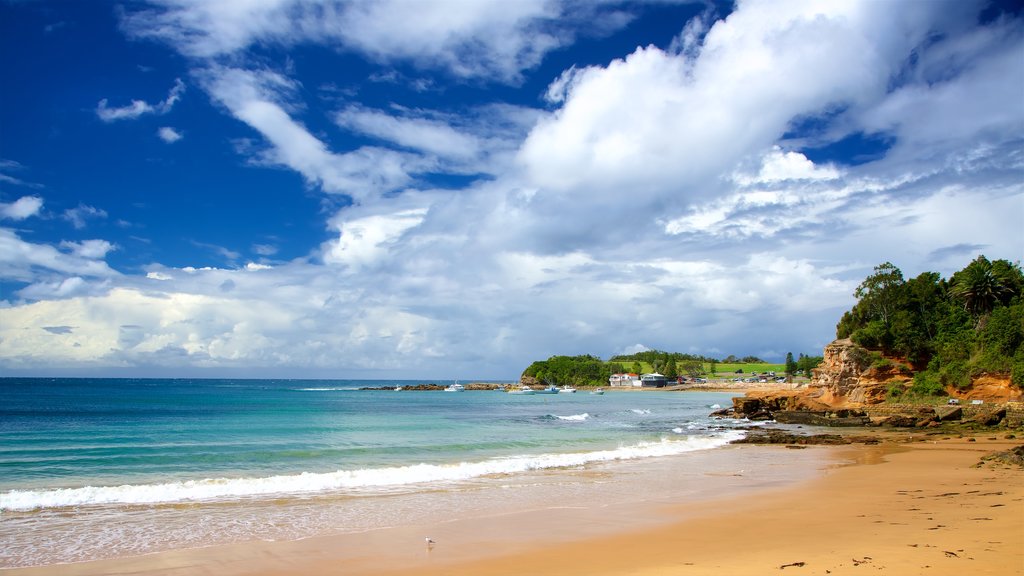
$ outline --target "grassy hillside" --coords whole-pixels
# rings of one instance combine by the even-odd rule
[[[741,369],[745,375],[753,372],[761,373],[773,371],[781,376],[785,371],[785,364],[755,363],[720,363],[716,365],[716,371],[718,375],[735,374],[736,370]],[[710,364],[705,363],[705,371],[710,374]]]
[[[716,372],[717,376],[722,376],[735,375],[736,369],[742,369],[744,374],[748,375],[752,372],[762,373],[766,372],[773,371],[780,375],[784,374],[785,368],[784,364],[758,363],[718,363],[716,366]],[[649,373],[653,371],[652,366],[646,362],[640,362],[642,373]],[[705,375],[711,376],[710,370],[711,366],[710,363],[704,363],[704,367]],[[625,362],[620,362],[628,372],[632,369],[631,363]]]

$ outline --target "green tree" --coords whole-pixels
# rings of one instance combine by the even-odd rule
[[[703,374],[703,362],[698,360],[692,359],[694,360],[685,360],[679,364],[679,371],[684,372],[693,378],[697,378]]]
[[[714,375],[717,374],[717,367],[718,361],[712,358],[709,364],[709,370],[710,374]]]
[[[874,273],[863,281],[855,291],[854,295],[867,313],[868,320],[880,320],[883,326],[887,328],[900,300],[900,290],[904,282],[902,273],[896,266],[889,262],[874,267]]]
[[[632,373],[639,374],[642,372],[642,367],[639,361],[634,361],[631,368],[632,372]]]
[[[670,357],[665,364],[664,370],[664,374],[668,379],[673,380],[678,377],[678,373],[677,364],[675,358]]]
[[[801,353],[797,362],[797,370],[804,373],[808,377],[813,377],[813,370],[823,361],[823,357],[819,356],[807,356]]]
[[[785,373],[790,376],[794,375],[798,369],[797,361],[795,361],[792,353],[788,352],[786,356],[785,363]]]

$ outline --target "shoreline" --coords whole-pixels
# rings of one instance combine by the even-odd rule
[[[932,437],[914,442],[888,440],[873,446],[814,447],[799,451],[773,446],[743,446],[738,454],[771,458],[814,458],[819,471],[810,478],[790,478],[778,485],[737,485],[711,497],[691,498],[684,493],[649,501],[626,499],[619,503],[547,507],[492,516],[461,518],[428,526],[406,526],[286,542],[250,542],[91,562],[0,570],[0,574],[23,575],[126,573],[151,574],[358,574],[388,576],[416,572],[425,576],[445,574],[452,576],[519,574],[630,574],[640,576],[679,574],[763,574],[786,567],[804,574],[856,574],[868,567],[896,574],[1007,574],[1024,572],[1024,471],[1010,468],[972,467],[987,453],[1017,445],[1021,442],[990,435],[970,439]],[[439,544],[427,549],[422,534],[429,533]]]

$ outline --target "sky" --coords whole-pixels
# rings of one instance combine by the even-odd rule
[[[734,2],[578,0],[168,0],[90,1],[0,0],[0,374],[42,376],[514,379],[533,361],[556,355],[611,355],[649,349],[781,361],[787,352],[820,355],[859,283],[879,264],[890,260],[909,278],[930,270],[948,277],[978,255],[1020,262],[1024,249],[1024,20],[1018,2],[745,0]]]

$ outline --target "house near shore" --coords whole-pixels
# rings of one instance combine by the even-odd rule
[[[668,377],[656,372],[654,373],[644,374],[641,378],[641,386],[644,387],[664,388],[668,383]]]
[[[633,373],[618,373],[610,375],[609,379],[609,385],[615,387],[640,387],[641,385],[640,375]]]

